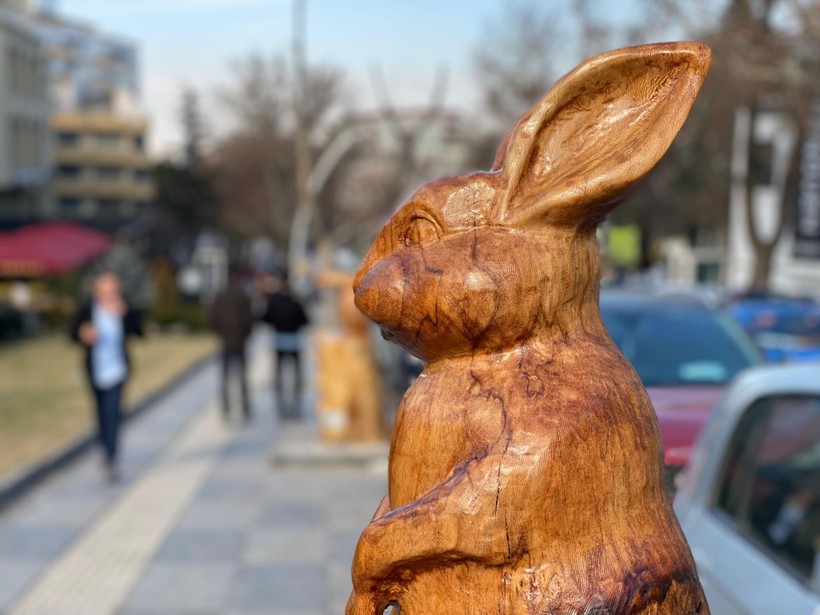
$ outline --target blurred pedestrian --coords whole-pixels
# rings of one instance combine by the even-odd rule
[[[227,287],[220,292],[215,299],[210,316],[211,326],[220,338],[221,344],[222,374],[222,407],[223,417],[227,420],[230,414],[230,391],[231,373],[236,370],[241,388],[242,412],[245,421],[251,417],[248,392],[246,346],[253,327],[254,319],[251,300],[242,285],[242,277],[239,270],[232,268],[229,273],[229,281]]]
[[[275,392],[280,418],[300,420],[301,412],[299,404],[302,380],[300,357],[301,347],[301,329],[307,325],[309,321],[302,305],[290,292],[287,275],[283,273],[280,278],[274,279],[263,320],[272,326],[275,332],[274,348],[276,369],[274,383]],[[283,367],[286,362],[291,363],[295,374],[294,395],[294,404],[290,407],[284,403]]]
[[[129,360],[126,343],[130,335],[143,336],[140,314],[129,307],[122,295],[120,281],[115,273],[106,272],[97,276],[94,281],[91,301],[80,309],[72,327],[72,339],[82,344],[86,350],[85,364],[90,386],[96,403],[96,413],[100,443],[103,447],[106,471],[110,480],[115,480],[119,477],[118,462],[118,444],[123,388],[129,373]]]

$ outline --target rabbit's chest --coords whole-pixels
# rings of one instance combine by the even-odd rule
[[[390,494],[393,507],[400,506],[418,498],[446,480],[454,469],[468,460],[485,454],[503,428],[503,416],[496,402],[485,397],[470,395],[468,384],[458,377],[422,376],[405,396],[397,412],[390,459]]]

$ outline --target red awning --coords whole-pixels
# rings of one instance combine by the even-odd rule
[[[114,241],[109,235],[83,226],[64,222],[50,222],[29,225],[12,231],[0,233],[0,277],[15,277],[32,278],[58,274],[70,271],[92,260],[108,251]]]

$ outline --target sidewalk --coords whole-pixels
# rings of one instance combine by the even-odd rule
[[[276,437],[305,430],[276,432],[270,388],[268,352],[257,352],[250,366],[255,416],[249,424],[221,422],[217,404],[218,373],[211,364],[126,427],[123,442],[123,481],[114,487],[104,482],[97,455],[89,455],[44,484],[0,517],[0,614],[9,615],[313,615],[342,613],[350,588],[349,568],[356,541],[386,490],[385,464],[304,463],[270,464]]]

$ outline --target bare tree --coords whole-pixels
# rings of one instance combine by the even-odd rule
[[[173,248],[193,244],[195,236],[205,229],[213,228],[218,214],[219,204],[213,181],[213,173],[208,160],[204,153],[204,120],[199,109],[197,92],[191,88],[182,91],[180,110],[180,119],[183,136],[182,150],[179,158],[160,162],[152,169],[156,188],[154,213],[156,222],[151,237],[152,250],[160,254],[170,254]]]
[[[294,82],[284,56],[267,59],[257,54],[236,63],[234,68],[235,82],[219,93],[221,102],[234,121],[235,127],[216,147],[212,157],[217,177],[217,185],[223,202],[222,219],[225,228],[233,234],[246,237],[262,233],[270,236],[285,256],[291,239],[292,221],[299,198],[296,168],[297,121],[294,112]],[[340,72],[328,67],[308,67],[304,79],[299,121],[305,128],[309,172],[310,162],[332,137],[343,97],[343,81]],[[332,199],[327,199],[328,206],[332,207]]]
[[[396,171],[385,192],[381,197],[382,205],[375,208],[379,211],[387,211],[407,189],[417,184],[423,179],[420,175],[424,162],[419,155],[419,141],[440,118],[446,97],[448,84],[448,69],[442,65],[438,70],[431,88],[428,105],[414,114],[414,118],[403,118],[401,110],[394,105],[390,95],[387,80],[380,65],[372,65],[370,73],[372,84],[380,103],[379,112],[384,123],[390,131],[398,144],[398,157],[396,161]]]
[[[204,127],[199,102],[199,96],[196,90],[190,87],[184,89],[182,95],[182,103],[180,112],[182,123],[184,139],[184,164],[188,167],[195,167],[202,161],[204,134]]]
[[[475,62],[486,106],[500,125],[507,126],[544,94],[556,76],[555,58],[558,35],[555,16],[537,3],[516,3],[507,8],[499,18],[487,23],[475,55]]]
[[[672,182],[678,194],[687,196],[704,215],[710,207],[715,213],[720,212],[724,229],[731,182],[730,162],[736,118],[739,108],[747,111],[749,125],[755,126],[759,118],[768,113],[777,112],[788,118],[796,128],[797,139],[780,189],[779,216],[773,233],[767,238],[757,226],[753,205],[754,187],[767,181],[773,165],[772,149],[750,137],[742,145],[746,150],[735,154],[747,161],[743,176],[735,186],[744,201],[748,235],[755,258],[751,283],[752,287],[766,287],[769,281],[774,250],[789,224],[799,180],[800,146],[809,128],[811,103],[820,96],[820,84],[816,78],[820,64],[820,3],[816,0],[729,0],[717,18],[705,19],[714,8],[706,2],[697,2],[691,5],[665,0],[652,4],[676,19],[689,36],[709,43],[713,50],[712,70],[704,88],[693,122],[699,126],[694,138],[683,139],[674,152],[689,158],[698,176],[700,189],[694,191],[683,182]],[[710,217],[701,215],[699,222],[703,224]]]

